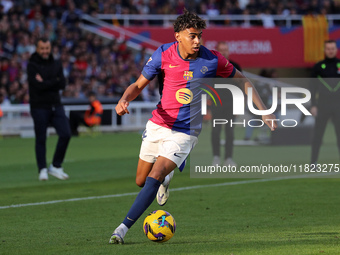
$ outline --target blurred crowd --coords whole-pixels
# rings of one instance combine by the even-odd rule
[[[122,14],[181,14],[184,8],[193,11],[201,15],[206,15],[212,18],[218,15],[245,15],[246,18],[249,15],[254,15],[259,18],[256,20],[239,20],[235,21],[229,20],[210,21],[209,24],[222,25],[253,26],[265,26],[267,27],[285,25],[285,21],[274,21],[271,15],[281,15],[286,16],[298,14],[300,15],[317,14],[336,14],[340,13],[340,1],[336,0],[130,0],[126,1],[114,0],[105,1],[104,7],[104,11],[98,10],[98,13],[113,14],[111,13]],[[129,24],[146,24],[150,25],[155,24],[164,24],[160,21],[133,21]],[[294,21],[293,24],[302,24]]]
[[[84,98],[88,91],[95,91],[99,97],[111,97],[120,96],[128,85],[135,81],[138,77],[144,64],[150,56],[145,49],[138,51],[133,51],[123,42],[105,40],[95,34],[83,32],[79,27],[81,14],[181,14],[184,8],[195,11],[199,14],[215,15],[224,14],[278,14],[339,13],[339,2],[328,0],[321,1],[289,0],[284,1],[272,0],[191,0],[187,1],[181,0],[87,0],[42,0],[38,1],[28,0],[0,0],[0,103],[7,104],[25,104],[29,101],[26,68],[30,56],[35,50],[36,39],[41,36],[47,36],[52,41],[52,52],[55,59],[61,59],[65,76],[68,82],[67,88],[63,93],[63,97],[74,98]],[[153,100],[157,96],[156,80],[144,91],[140,99],[146,101]]]
[[[150,56],[145,49],[134,53],[124,42],[108,41],[92,33],[84,33],[79,27],[81,13],[90,13],[99,9],[97,1],[79,2],[79,9],[75,2],[57,1],[52,2],[47,0],[42,3],[38,3],[27,9],[11,1],[1,1],[0,22],[0,104],[25,104],[29,101],[26,69],[30,55],[35,51],[35,45],[37,38],[44,36],[50,39],[52,43],[52,53],[55,59],[60,59],[65,77],[67,78],[68,84],[62,96],[68,98],[86,98],[87,91],[95,91],[99,97],[111,97],[120,96],[129,84],[135,81],[140,74],[143,66]],[[155,82],[152,82],[147,90],[143,92],[141,100],[151,101],[156,93]],[[13,3],[5,8],[4,2]]]
[[[339,1],[334,0],[125,0],[109,0],[104,2],[98,1],[96,13],[117,14],[181,14],[184,8],[194,11],[199,14],[204,14],[212,16],[222,14],[257,14],[261,13],[280,14],[288,15],[289,14],[333,14],[338,14],[340,9]],[[94,9],[95,5],[92,0],[91,5]]]

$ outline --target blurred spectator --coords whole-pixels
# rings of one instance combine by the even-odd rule
[[[1,0],[1,1],[0,5],[1,4],[3,8],[3,13],[7,13],[13,6],[13,2],[10,0]]]
[[[86,72],[86,77],[87,77],[96,76],[94,77],[98,76],[101,71],[101,67],[99,66],[96,58],[92,58],[92,59],[89,66],[87,67]]]
[[[79,21],[82,11],[78,9],[76,9],[74,2],[70,1],[68,1],[68,8],[67,10],[63,12],[61,19],[62,23],[68,27],[69,28],[70,28],[74,27],[77,21]]]
[[[19,70],[19,65],[17,61],[16,62],[16,58],[12,58],[9,62],[9,65],[7,71],[9,75],[9,80],[10,82],[14,82],[18,76]]]
[[[10,55],[14,53],[15,51],[14,37],[10,31],[7,32],[9,33],[7,33],[5,42],[3,44],[2,48],[4,53],[6,53]]]
[[[28,19],[30,20],[34,18],[37,12],[38,13],[42,15],[41,8],[41,6],[38,2],[34,7],[27,11],[29,11],[29,12],[27,16]]]
[[[1,77],[0,84],[0,88],[8,90],[7,89],[9,88],[10,84],[8,77],[8,74],[4,72],[3,72]]]
[[[268,28],[276,27],[275,26],[274,20],[271,14],[271,10],[269,8],[267,9],[266,9],[264,13],[261,14],[262,24],[263,22],[263,27]]]
[[[6,92],[5,88],[1,88],[0,86],[0,102],[1,106],[7,106],[11,104],[7,96],[7,92]]]
[[[29,34],[22,34],[24,35],[20,38],[19,43],[17,46],[16,51],[17,54],[21,55],[27,52],[30,54],[33,54],[31,53],[35,52],[35,45],[30,43],[29,36]]]
[[[28,28],[30,32],[32,32],[36,31],[40,34],[42,34],[44,31],[44,24],[42,20],[43,18],[42,14],[39,12],[35,12],[34,17],[34,18],[29,21],[29,26]]]
[[[87,70],[88,64],[87,59],[85,54],[79,54],[79,56],[78,56],[76,61],[74,63],[74,68],[75,68],[80,71],[84,71]]]
[[[140,69],[142,69],[146,62],[147,62],[151,55],[149,54],[147,54],[146,49],[144,46],[140,51],[135,54],[134,61],[136,65],[140,67]]]
[[[56,30],[57,29],[58,21],[56,14],[57,16],[57,14],[55,10],[54,9],[50,9],[52,10],[49,10],[48,15],[46,19],[46,23],[51,25],[54,30]]]

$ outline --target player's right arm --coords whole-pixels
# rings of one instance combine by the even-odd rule
[[[127,88],[122,97],[119,101],[115,109],[116,109],[117,114],[121,116],[125,114],[129,114],[128,107],[130,102],[136,98],[142,91],[147,85],[159,73],[161,69],[161,62],[162,46],[157,49],[149,59],[143,68],[142,73],[139,77],[135,83],[133,83]]]
[[[125,114],[129,114],[128,108],[129,104],[129,102],[133,101],[142,91],[148,84],[150,82],[149,80],[145,78],[143,74],[141,74],[137,80],[137,81],[131,84],[125,91],[123,95],[117,104],[115,108],[117,114],[121,116]]]

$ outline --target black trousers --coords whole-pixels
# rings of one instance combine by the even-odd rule
[[[318,112],[317,116],[315,120],[315,124],[312,142],[312,143],[311,163],[315,163],[317,162],[320,149],[322,142],[323,137],[326,127],[328,121],[330,118],[333,122],[337,139],[337,141],[338,151],[340,155],[340,106],[335,107],[333,106],[328,106],[330,105],[322,107],[318,107]]]
[[[212,118],[215,119],[227,119],[228,123],[225,125],[217,125],[214,127],[212,127],[211,137],[213,153],[213,156],[220,156],[220,138],[222,127],[223,126],[224,127],[225,137],[225,159],[232,157],[233,153],[234,133],[234,127],[230,125],[230,120],[234,118],[232,110],[232,104],[228,103],[228,101],[224,101],[222,100],[224,107],[218,106],[212,106],[211,111],[212,109]]]
[[[46,145],[47,129],[51,124],[55,129],[58,136],[58,140],[55,151],[52,163],[55,167],[61,167],[62,163],[63,163],[67,148],[71,137],[71,133],[68,118],[66,117],[64,109],[62,105],[46,109],[44,108],[31,108],[31,115],[33,119],[34,123],[35,137],[35,150],[37,163],[39,171],[47,166],[46,161]]]

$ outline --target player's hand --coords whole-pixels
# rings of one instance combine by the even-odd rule
[[[43,82],[43,80],[40,74],[36,74],[35,78],[36,78],[37,81],[42,82]]]
[[[274,114],[270,114],[268,115],[264,115],[263,114],[262,119],[267,126],[272,130],[270,131],[274,131],[277,127],[277,125],[276,116]]]
[[[120,100],[115,108],[117,114],[121,116],[127,113],[128,115],[129,113],[129,112],[127,108],[129,106],[129,102],[125,100]]]
[[[314,115],[314,117],[317,116],[318,110],[316,106],[312,106],[310,109],[310,111],[313,117]]]

